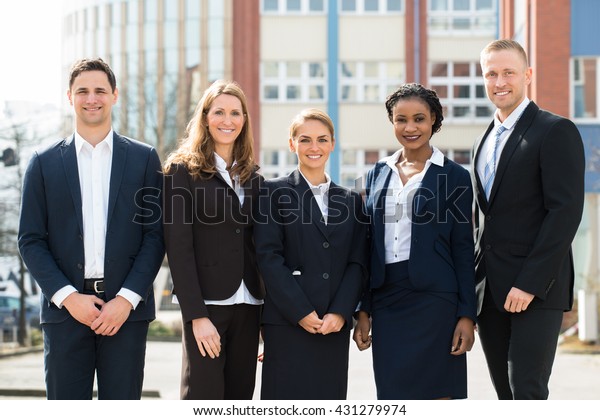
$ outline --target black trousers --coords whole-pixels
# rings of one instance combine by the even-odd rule
[[[146,340],[149,321],[125,322],[115,336],[99,336],[87,326],[70,317],[62,323],[47,323],[42,325],[44,336],[44,353],[47,398],[53,400],[81,400],[92,399],[95,374],[97,378],[98,399],[121,400],[136,400],[141,398],[145,360]]]
[[[493,384],[499,399],[504,400],[515,399],[543,400],[548,398],[549,393],[548,384],[556,352],[559,334],[563,316],[563,311],[554,309],[529,309],[520,313],[501,312],[486,298],[478,319],[478,332],[486,359]]]
[[[212,359],[201,355],[194,337],[191,322],[183,323],[183,357],[180,395],[181,399],[192,400],[252,400],[254,391],[257,363],[260,328],[260,305],[237,304],[235,305],[207,305],[210,320],[217,329],[221,338],[221,353],[218,358]]]

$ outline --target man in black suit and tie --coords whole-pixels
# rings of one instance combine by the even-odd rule
[[[564,311],[571,310],[573,301],[574,271],[571,245],[581,219],[584,199],[584,152],[581,137],[575,125],[567,119],[543,110],[527,98],[527,87],[531,82],[532,70],[528,65],[526,53],[519,44],[511,40],[499,40],[491,43],[482,50],[480,59],[487,95],[497,109],[492,123],[475,144],[472,175],[476,193],[476,276],[478,299],[478,331],[493,383],[499,399],[548,399],[548,384],[554,359]]]
[[[112,130],[111,109],[118,99],[115,77],[109,66],[100,59],[84,59],[75,63],[71,70],[67,95],[75,115],[75,133],[34,154],[25,173],[18,242],[21,254],[31,274],[43,291],[41,317],[44,339],[44,355],[47,395],[48,399],[92,399],[95,374],[97,374],[98,399],[141,399],[148,323],[155,318],[153,282],[164,257],[161,206],[162,175],[159,157],[152,147],[119,135]]]

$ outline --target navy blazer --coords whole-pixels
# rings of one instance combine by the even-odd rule
[[[409,258],[409,280],[414,289],[420,291],[456,293],[458,306],[456,317],[466,316],[476,322],[476,305],[474,271],[474,246],[472,216],[473,194],[469,171],[445,157],[443,167],[431,164],[414,196],[412,204],[411,244]],[[380,161],[367,173],[366,188],[366,202],[367,212],[371,219],[371,271],[370,290],[377,289],[383,285],[385,278],[385,249],[384,238],[385,200],[392,171],[385,161]]]
[[[84,285],[84,256],[82,202],[74,136],[70,136],[33,155],[25,172],[18,240],[19,250],[30,273],[42,289],[41,323],[56,323],[64,321],[70,315],[65,307],[60,309],[49,300],[61,288],[70,284],[82,293]],[[155,316],[153,283],[164,257],[161,205],[162,180],[160,160],[154,148],[147,145],[114,133],[106,235],[104,276],[106,298],[111,300],[122,287],[137,293],[143,299],[127,320],[152,320]]]
[[[571,310],[573,302],[574,268],[571,244],[578,228],[583,213],[585,160],[583,145],[580,134],[574,123],[567,119],[541,109],[532,101],[526,107],[508,139],[500,157],[489,200],[486,198],[482,183],[476,168],[483,142],[494,126],[493,121],[474,144],[472,179],[477,191],[475,219],[476,223],[476,277],[479,308],[487,286],[498,309],[502,311],[506,297],[513,286],[536,296],[529,307],[536,308]]]
[[[314,310],[321,319],[326,313],[339,313],[346,321],[345,328],[352,327],[352,318],[367,280],[367,234],[368,226],[361,195],[330,182],[327,225],[324,223],[322,214],[311,190],[299,171],[295,170],[289,176],[266,181],[260,197],[258,219],[254,230],[259,267],[265,283],[266,293],[262,322],[266,324],[295,325]]]

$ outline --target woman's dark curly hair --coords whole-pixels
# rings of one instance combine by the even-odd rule
[[[434,115],[435,121],[432,126],[432,134],[436,133],[441,129],[443,117],[443,110],[439,99],[435,91],[427,88],[417,83],[408,83],[401,86],[386,98],[385,104],[387,111],[389,120],[393,123],[393,109],[399,100],[406,100],[413,97],[422,100],[429,108]]]

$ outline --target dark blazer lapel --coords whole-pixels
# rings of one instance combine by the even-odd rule
[[[539,109],[535,103],[530,102],[517,122],[513,131],[506,143],[500,157],[496,173],[490,194],[489,202],[491,203],[495,196],[496,191],[508,166],[510,160],[519,143],[521,142],[525,133],[533,121]]]
[[[71,193],[79,227],[81,232],[83,232],[82,200],[78,169],[78,165],[74,137],[74,135],[69,139],[65,139],[60,149],[62,156],[64,168],[67,180]]]
[[[116,202],[116,199],[118,195],[124,174],[127,154],[128,144],[127,140],[114,132],[113,135],[113,148],[110,182],[107,221],[107,226],[109,226]]]
[[[373,197],[373,202],[372,225],[374,230],[373,237],[382,238],[382,240],[378,241],[374,244],[379,254],[383,257],[385,255],[384,244],[383,240],[384,236],[385,200],[387,191],[392,173],[392,169],[387,164],[383,164],[375,179],[373,184],[370,188],[370,193]]]
[[[350,204],[348,199],[349,195],[347,190],[332,182],[331,181],[328,194],[328,209],[327,230],[331,233],[335,228],[354,215],[350,214]]]
[[[426,203],[439,196],[439,191],[446,182],[447,175],[446,158],[444,158],[444,166],[442,167],[435,164],[431,163],[421,182],[420,186],[417,190],[412,202],[413,216],[417,216],[421,215],[421,212]]]
[[[299,215],[303,224],[306,221],[315,225],[321,232],[324,236],[328,237],[328,233],[324,222],[322,213],[311,190],[301,174],[300,174],[299,170],[294,170],[288,178],[288,182],[293,185],[296,192],[299,203],[307,217],[306,219],[299,214]]]

